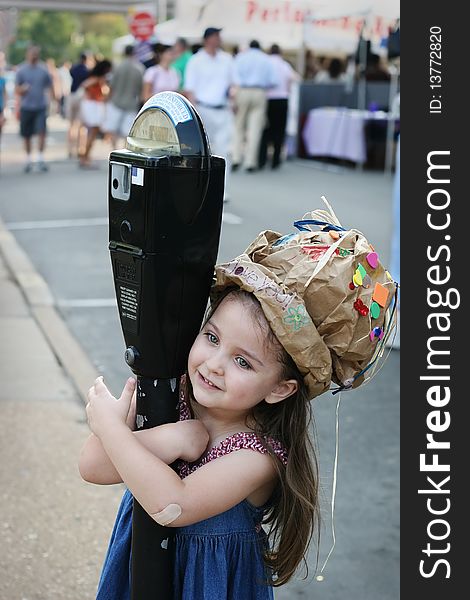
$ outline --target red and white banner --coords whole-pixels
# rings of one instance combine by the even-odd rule
[[[157,26],[156,32],[158,37],[182,36],[191,39],[200,39],[205,28],[211,26],[223,28],[222,35],[224,43],[246,45],[253,39],[257,39],[264,47],[277,42],[283,50],[295,50],[304,45],[320,52],[352,53],[356,50],[359,33],[365,22],[365,37],[377,42],[388,35],[388,29],[399,16],[399,0],[178,0],[176,8],[176,19]]]

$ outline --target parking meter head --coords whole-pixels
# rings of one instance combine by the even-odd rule
[[[201,119],[198,113],[185,97],[175,92],[161,92],[151,97],[142,107],[134,121],[126,140],[126,148],[134,152],[152,157],[163,156],[207,157],[211,155],[208,139]]]
[[[219,243],[224,187],[225,162],[223,158],[212,156],[202,121],[192,105],[182,96],[172,91],[154,95],[142,108],[127,135],[126,148],[112,152],[110,156],[108,193],[109,201],[109,244],[120,320],[129,356],[133,357],[131,367],[135,374],[158,379],[178,377],[185,370],[190,347],[199,330],[207,302]]]

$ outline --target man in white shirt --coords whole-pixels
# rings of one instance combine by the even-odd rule
[[[208,136],[212,153],[226,158],[226,171],[225,186],[227,191],[227,175],[230,170],[230,149],[233,132],[233,115],[229,101],[231,87],[235,84],[233,59],[231,55],[220,49],[221,41],[219,28],[210,27],[205,30],[203,37],[203,47],[189,59],[185,73],[184,93],[195,106],[202,120]]]
[[[247,172],[255,171],[258,166],[258,156],[261,137],[265,125],[267,101],[266,91],[278,84],[277,75],[269,58],[260,48],[259,41],[253,40],[248,49],[238,54],[235,59],[235,68],[237,87],[235,102],[236,107],[235,126],[235,140],[233,152],[233,168],[236,169],[242,162]]]

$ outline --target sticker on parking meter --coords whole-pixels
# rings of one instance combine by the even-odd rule
[[[133,166],[132,167],[132,171],[131,180],[132,184],[142,186],[144,185],[144,169]]]
[[[187,106],[179,96],[170,92],[161,92],[150,98],[143,106],[139,114],[140,114],[145,110],[152,108],[160,108],[165,111],[172,121],[175,126],[179,123],[183,123],[192,120],[192,116]]]

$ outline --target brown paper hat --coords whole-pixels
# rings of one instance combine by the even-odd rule
[[[228,287],[235,286],[255,294],[276,337],[295,362],[304,377],[304,381],[312,398],[328,390],[332,382],[338,385],[335,391],[354,388],[370,377],[385,348],[385,342],[396,326],[396,298],[398,286],[383,266],[375,250],[360,231],[342,227],[332,209],[323,197],[328,210],[314,210],[294,223],[299,232],[286,235],[267,230],[260,233],[242,255],[227,263],[216,265],[215,280],[210,297],[215,298]]]

